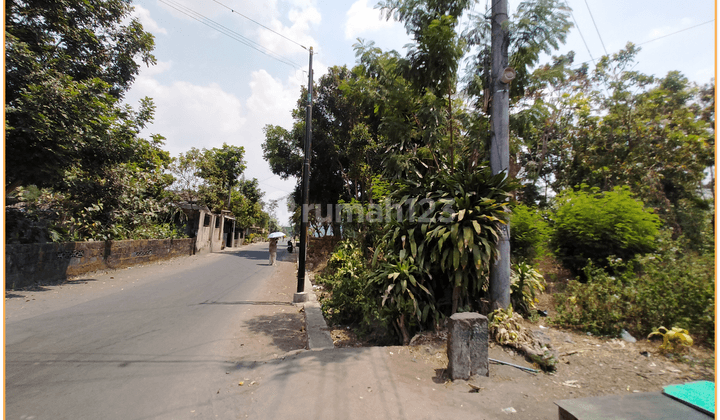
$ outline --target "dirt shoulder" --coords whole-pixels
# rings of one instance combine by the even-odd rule
[[[418,378],[431,378],[432,382],[428,386],[439,388],[441,392],[462,395],[460,401],[487,409],[489,414],[509,413],[516,412],[516,418],[529,419],[557,418],[557,408],[554,401],[594,396],[661,391],[664,386],[698,380],[714,380],[714,360],[711,352],[701,349],[692,349],[689,357],[695,362],[679,363],[657,352],[658,344],[641,341],[631,343],[616,339],[599,338],[571,331],[564,331],[554,328],[540,328],[541,324],[534,327],[548,337],[561,356],[556,373],[531,373],[509,366],[490,363],[490,377],[478,377],[468,381],[479,388],[475,393],[466,381],[448,381],[445,375],[447,362],[445,334],[428,334],[415,339],[415,344],[407,347],[391,347],[386,349],[395,353],[390,366],[394,374],[403,381],[409,383],[419,383]],[[503,347],[491,344],[489,351],[490,358],[532,368],[523,356]]]

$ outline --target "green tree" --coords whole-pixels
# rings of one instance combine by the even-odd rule
[[[676,236],[685,233],[693,234],[692,242],[699,243],[704,230],[696,224],[709,225],[701,214],[709,209],[709,201],[704,198],[703,181],[706,169],[714,165],[715,137],[711,123],[713,116],[708,109],[713,103],[700,88],[692,84],[678,72],[669,72],[664,78],[656,78],[631,70],[638,48],[630,44],[623,51],[601,59],[589,79],[577,78],[574,84],[576,94],[567,96],[567,107],[573,109],[557,125],[562,133],[555,145],[554,188],[558,190],[584,183],[606,190],[619,186],[628,186],[637,196],[654,209],[666,224],[673,228]]]
[[[576,192],[569,189],[557,197],[556,209],[553,216],[554,223],[552,237],[552,241],[556,254],[563,264],[576,275],[580,275],[590,260],[597,266],[604,267],[610,257],[628,261],[636,255],[654,251],[659,231],[660,221],[657,215],[647,209],[641,201],[634,199],[628,187],[617,187],[610,191],[601,192],[597,187],[591,189]]]
[[[244,160],[244,147],[233,146],[224,143],[222,148],[202,149],[202,155],[197,164],[197,175],[203,179],[204,183],[200,185],[199,190],[203,202],[214,211],[229,209],[231,197],[231,191],[238,183],[238,179],[246,167]]]
[[[139,69],[139,60],[149,65],[156,62],[151,53],[154,46],[153,38],[136,19],[126,20],[133,9],[128,0],[111,0],[91,3],[78,1],[60,2],[10,0],[5,7],[6,106],[6,192],[20,185],[36,185],[40,187],[59,187],[66,171],[79,167],[88,170],[133,160],[137,134],[152,118],[153,106],[147,98],[136,112],[120,105],[119,100],[132,83]]]
[[[354,198],[366,198],[369,187],[369,174],[368,165],[377,163],[374,139],[368,130],[365,122],[372,113],[365,104],[358,103],[355,96],[348,93],[344,83],[357,77],[345,67],[336,67],[329,68],[327,73],[321,77],[314,88],[313,121],[312,153],[310,159],[309,203],[321,205],[324,209],[326,204],[336,204],[339,200],[349,201]],[[300,182],[304,155],[305,127],[305,111],[307,104],[307,92],[304,87],[293,114],[295,122],[291,131],[277,126],[269,125],[265,127],[265,141],[262,146],[265,157],[274,173],[285,179],[293,175],[299,180],[293,196],[295,202],[301,202],[300,191]],[[333,233],[339,234],[340,230],[336,228]]]
[[[199,200],[198,190],[203,181],[199,174],[199,170],[198,166],[200,161],[202,152],[198,149],[193,147],[188,151],[184,153],[180,153],[178,157],[174,158],[170,167],[170,171],[174,178],[174,183],[172,187],[181,200],[189,202],[195,202]]]

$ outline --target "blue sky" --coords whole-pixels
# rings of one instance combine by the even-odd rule
[[[371,40],[384,50],[395,49],[404,54],[404,45],[410,41],[400,23],[382,20],[373,0],[281,0],[261,1],[239,0],[141,0],[135,2],[135,13],[146,29],[155,35],[157,66],[143,69],[126,98],[132,105],[145,95],[153,98],[157,107],[154,123],[145,134],[156,133],[167,137],[165,148],[174,156],[191,148],[213,148],[226,143],[245,147],[247,166],[245,177],[258,179],[267,199],[282,199],[294,189],[295,179],[283,180],[273,174],[262,157],[263,127],[268,124],[292,127],[291,110],[296,106],[301,86],[307,84],[308,52],[295,43],[315,49],[313,61],[315,81],[332,65],[353,65],[355,61],[353,46],[357,38]],[[696,0],[685,5],[671,0],[568,0],[578,26],[572,29],[567,42],[558,52],[576,51],[576,62],[584,62],[618,50],[631,40],[642,47],[635,70],[661,76],[672,70],[679,70],[691,80],[701,83],[708,83],[715,75],[715,23],[702,24],[715,18],[715,3],[710,0]],[[289,65],[260,52],[174,9],[168,3],[184,10],[198,13],[294,64]],[[288,224],[288,213],[283,201],[276,213],[281,224]],[[250,21],[241,14],[289,38],[292,42]],[[479,1],[474,8],[478,12],[485,11],[486,1]],[[509,11],[513,11],[519,2],[510,0]],[[700,26],[673,34],[696,25]]]

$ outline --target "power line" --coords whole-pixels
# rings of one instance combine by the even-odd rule
[[[254,23],[275,34],[280,36],[285,39],[297,45],[306,50],[308,48],[301,44],[270,28],[248,17],[243,14],[216,0],[212,0],[218,4],[226,8],[232,12],[237,14]]]
[[[585,0],[585,3],[590,15],[592,21],[597,33],[606,56],[608,54],[600,33],[593,16],[592,12],[589,7],[587,0]]]
[[[255,50],[286,65],[299,69],[299,65],[283,57],[269,49],[214,21],[197,12],[182,5],[172,0],[158,0],[177,11],[184,14],[197,21]]]
[[[637,46],[642,45],[662,39],[679,33],[705,25],[716,21],[713,19],[682,29],[674,32],[639,43],[635,44]],[[590,53],[591,60],[580,63],[579,66],[592,62],[596,62]],[[578,30],[579,32],[579,27]],[[582,33],[581,36],[582,38]]]
[[[592,62],[595,63],[595,61],[586,42],[577,22],[571,9],[570,13],[573,20],[584,45],[585,45]]]
[[[645,44],[673,35],[689,30],[694,28],[714,22],[714,19],[712,19],[707,21],[687,28],[679,30],[675,32],[658,37],[641,43],[635,44],[637,45],[641,45]]]

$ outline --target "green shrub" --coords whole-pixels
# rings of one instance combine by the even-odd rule
[[[523,316],[527,316],[531,315],[531,309],[534,309],[538,299],[537,295],[545,290],[545,282],[543,277],[540,273],[527,263],[522,262],[512,267],[511,280],[511,305],[517,312]]]
[[[430,289],[423,285],[423,280],[426,275],[411,256],[401,260],[391,254],[388,259],[382,262],[370,277],[367,289],[371,296],[380,296],[378,311],[379,319],[383,320],[386,326],[389,322],[401,338],[404,345],[410,344],[411,334],[431,320],[435,323],[439,321],[439,313],[435,310],[434,297]]]
[[[245,237],[244,242],[244,244],[249,244],[253,243],[256,236],[259,236],[254,233],[250,233],[249,235]]]
[[[522,261],[530,263],[547,252],[546,246],[549,241],[550,235],[550,230],[547,223],[538,210],[521,204],[514,206],[510,220],[510,241],[512,257],[515,261]]]
[[[590,281],[584,284],[574,280],[570,281],[564,293],[555,295],[557,317],[552,321],[561,326],[577,328],[598,335],[618,336],[628,320],[630,306],[624,295],[627,290],[622,280],[605,272],[602,268],[598,268],[591,262],[585,268],[585,274]]]
[[[418,329],[433,328],[442,316],[449,316],[460,310],[469,311],[478,310],[480,298],[484,297],[488,286],[488,271],[497,256],[497,246],[501,230],[507,224],[511,191],[514,187],[503,173],[494,175],[488,166],[481,166],[465,170],[459,166],[455,173],[440,172],[427,174],[418,182],[407,180],[400,181],[392,200],[405,204],[402,208],[405,217],[396,217],[384,226],[383,236],[377,240],[375,256],[376,283],[383,285],[374,291],[385,295],[383,288],[393,288],[391,293],[408,293],[408,300],[402,297],[385,304],[399,307],[388,311],[398,316],[392,321],[403,341]],[[405,305],[409,302],[413,303],[412,307]]]
[[[656,247],[656,239],[660,222],[658,217],[651,210],[645,209],[642,202],[634,199],[627,188],[616,188],[612,191],[600,192],[594,188],[589,190],[578,191],[566,190],[557,197],[552,241],[558,259],[576,275],[580,275],[590,259],[596,266],[603,266],[609,257],[618,257],[625,261],[631,260],[635,255],[653,251]]]
[[[624,264],[616,259],[609,262],[617,275],[611,275],[591,263],[585,269],[589,280],[585,285],[572,280],[564,293],[555,296],[558,315],[554,321],[560,325],[574,327],[597,334],[617,336],[623,328],[637,337],[644,337],[660,325],[671,325],[686,329],[701,342],[713,343],[715,327],[714,258],[713,253],[699,254],[682,250],[673,241],[663,240],[658,254],[639,256],[630,264]]]
[[[329,294],[322,301],[323,312],[328,320],[334,324],[362,324],[371,305],[365,291],[367,281],[361,249],[353,242],[346,240],[339,243],[330,257],[323,274],[316,277],[316,282],[325,286]]]

